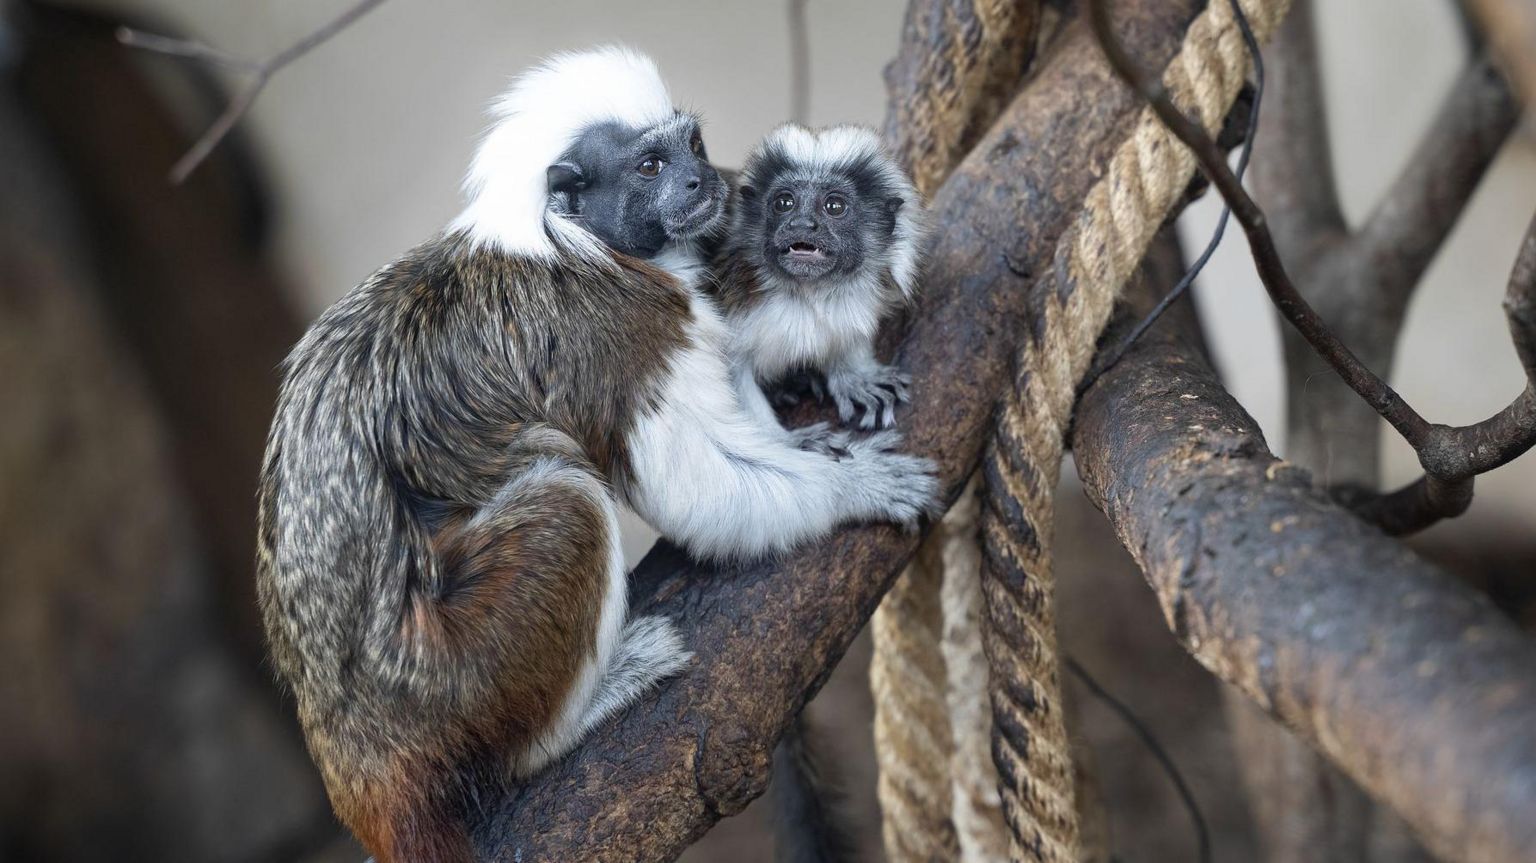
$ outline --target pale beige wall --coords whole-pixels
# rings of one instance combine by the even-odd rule
[[[459,205],[457,182],[482,124],[482,108],[510,75],[550,51],[621,39],[654,55],[680,101],[703,112],[714,158],[729,165],[788,111],[786,27],[782,1],[521,2],[395,0],[275,80],[248,121],[277,182],[281,251],[312,313],[452,216]],[[1395,384],[1433,419],[1463,423],[1493,412],[1518,389],[1520,379],[1498,304],[1515,246],[1536,201],[1536,156],[1527,144],[1508,147],[1428,278],[1411,315]],[[1352,218],[1362,215],[1401,165],[1461,63],[1461,45],[1448,0],[1318,0],[1325,70],[1345,209]],[[879,121],[885,107],[880,69],[894,50],[904,4],[898,0],[810,0],[814,79],[812,121]],[[1283,451],[1277,327],[1235,231],[1208,271],[1201,294],[1218,353],[1234,389]],[[335,13],[344,1],[112,0],[120,6],[166,14],[219,46],[255,55],[282,45]],[[1536,458],[1530,457],[1480,482],[1474,518],[1513,510],[1527,530],[1536,518]],[[1184,218],[1186,245],[1204,244],[1217,204],[1206,199]],[[1412,477],[1413,454],[1395,440],[1389,447],[1387,474],[1395,482]]]
[[[1420,287],[1400,341],[1400,357],[1391,383],[1434,422],[1476,422],[1501,408],[1523,384],[1500,304],[1516,249],[1536,206],[1536,153],[1526,136],[1506,146]],[[1451,3],[1446,0],[1315,0],[1336,170],[1346,217],[1355,223],[1362,219],[1404,164],[1463,64],[1464,50]],[[1272,444],[1283,452],[1283,403],[1278,324],[1254,274],[1241,231],[1231,230],[1197,291],[1219,359],[1233,391],[1262,424]],[[1513,530],[1536,530],[1536,456],[1529,455],[1477,482],[1478,497],[1468,518],[1497,519]],[[1382,424],[1386,447],[1385,478],[1391,484],[1405,483],[1418,475],[1414,453]],[[1186,250],[1204,245],[1220,208],[1212,195],[1194,207],[1181,224]]]

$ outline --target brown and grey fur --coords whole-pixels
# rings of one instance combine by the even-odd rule
[[[696,142],[672,142],[670,171],[625,201],[625,219],[604,220],[591,185],[587,209],[572,213],[546,180],[547,170],[584,157],[572,143],[599,127],[607,140],[649,142],[646,129],[692,130],[672,109],[652,63],[620,48],[556,58],[516,83],[472,170],[473,202],[451,229],[384,268],[321,315],[288,360],[261,478],[257,588],[276,670],[295,695],[301,722],[337,814],[381,863],[473,860],[466,820],[474,807],[573,748],[583,735],[685,665],[689,657],[669,621],[627,617],[615,506],[622,499],[671,539],[703,557],[755,556],[793,547],[852,519],[912,522],[932,509],[936,488],[931,462],[895,452],[890,433],[855,443],[840,461],[791,447],[739,404],[726,363],[726,328],[694,283],[693,236],[718,218],[724,190]],[[665,222],[668,243],[647,262],[614,252],[587,225],[644,225]]]
[[[342,299],[318,320],[291,356],[262,473],[259,588],[273,659],[296,693],[300,715],[339,816],[381,859],[469,859],[465,848],[421,848],[419,842],[463,841],[462,833],[437,822],[456,821],[461,767],[495,763],[532,746],[551,723],[595,644],[612,543],[608,483],[626,478],[625,433],[657,395],[667,356],[683,345],[689,300],[668,275],[621,256],[612,270],[535,262],[476,246],[456,232],[418,247]]]

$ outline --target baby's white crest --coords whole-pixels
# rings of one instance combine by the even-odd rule
[[[616,122],[634,128],[645,128],[674,116],[674,106],[653,60],[624,46],[606,46],[586,51],[556,54],[516,78],[491,109],[493,122],[476,153],[464,184],[469,203],[451,228],[464,231],[474,240],[513,253],[548,259],[556,253],[555,236],[562,246],[588,257],[603,257],[602,243],[568,219],[548,209],[547,168],[559,160],[583,129],[603,122]]]

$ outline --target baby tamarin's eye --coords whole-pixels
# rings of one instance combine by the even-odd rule
[[[825,213],[829,216],[836,218],[840,218],[845,215],[848,209],[848,205],[847,201],[843,196],[836,194],[830,194],[824,199],[822,207]]]
[[[781,214],[791,212],[795,207],[795,198],[790,192],[780,192],[775,198],[772,205],[775,212]]]
[[[690,149],[693,154],[702,157],[703,153],[703,144],[701,135],[698,131],[694,131],[690,140]]]

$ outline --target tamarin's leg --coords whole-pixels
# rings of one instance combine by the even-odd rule
[[[686,650],[670,621],[655,615],[630,619],[624,629],[620,643],[581,720],[578,734],[583,736],[631,703],[662,680],[682,670],[693,655]]]
[[[667,621],[649,617],[625,626],[627,581],[618,543],[618,522],[611,492],[585,460],[569,455],[570,448],[540,445],[514,453],[519,463],[512,479],[479,508],[442,526],[431,539],[433,577],[409,589],[392,649],[381,657],[380,692],[367,703],[407,700],[386,713],[394,728],[380,728],[378,713],[345,716],[332,728],[311,727],[311,739],[339,815],[381,863],[472,860],[463,820],[467,798],[465,764],[505,763],[513,776],[526,776],[570,751],[597,722],[685,663],[688,655]]]
[[[835,403],[841,420],[845,423],[852,423],[856,413],[863,413],[858,425],[863,429],[888,428],[895,424],[895,405],[909,400],[910,376],[891,366],[878,363],[870,346],[865,346],[831,362],[827,369],[828,391]]]

